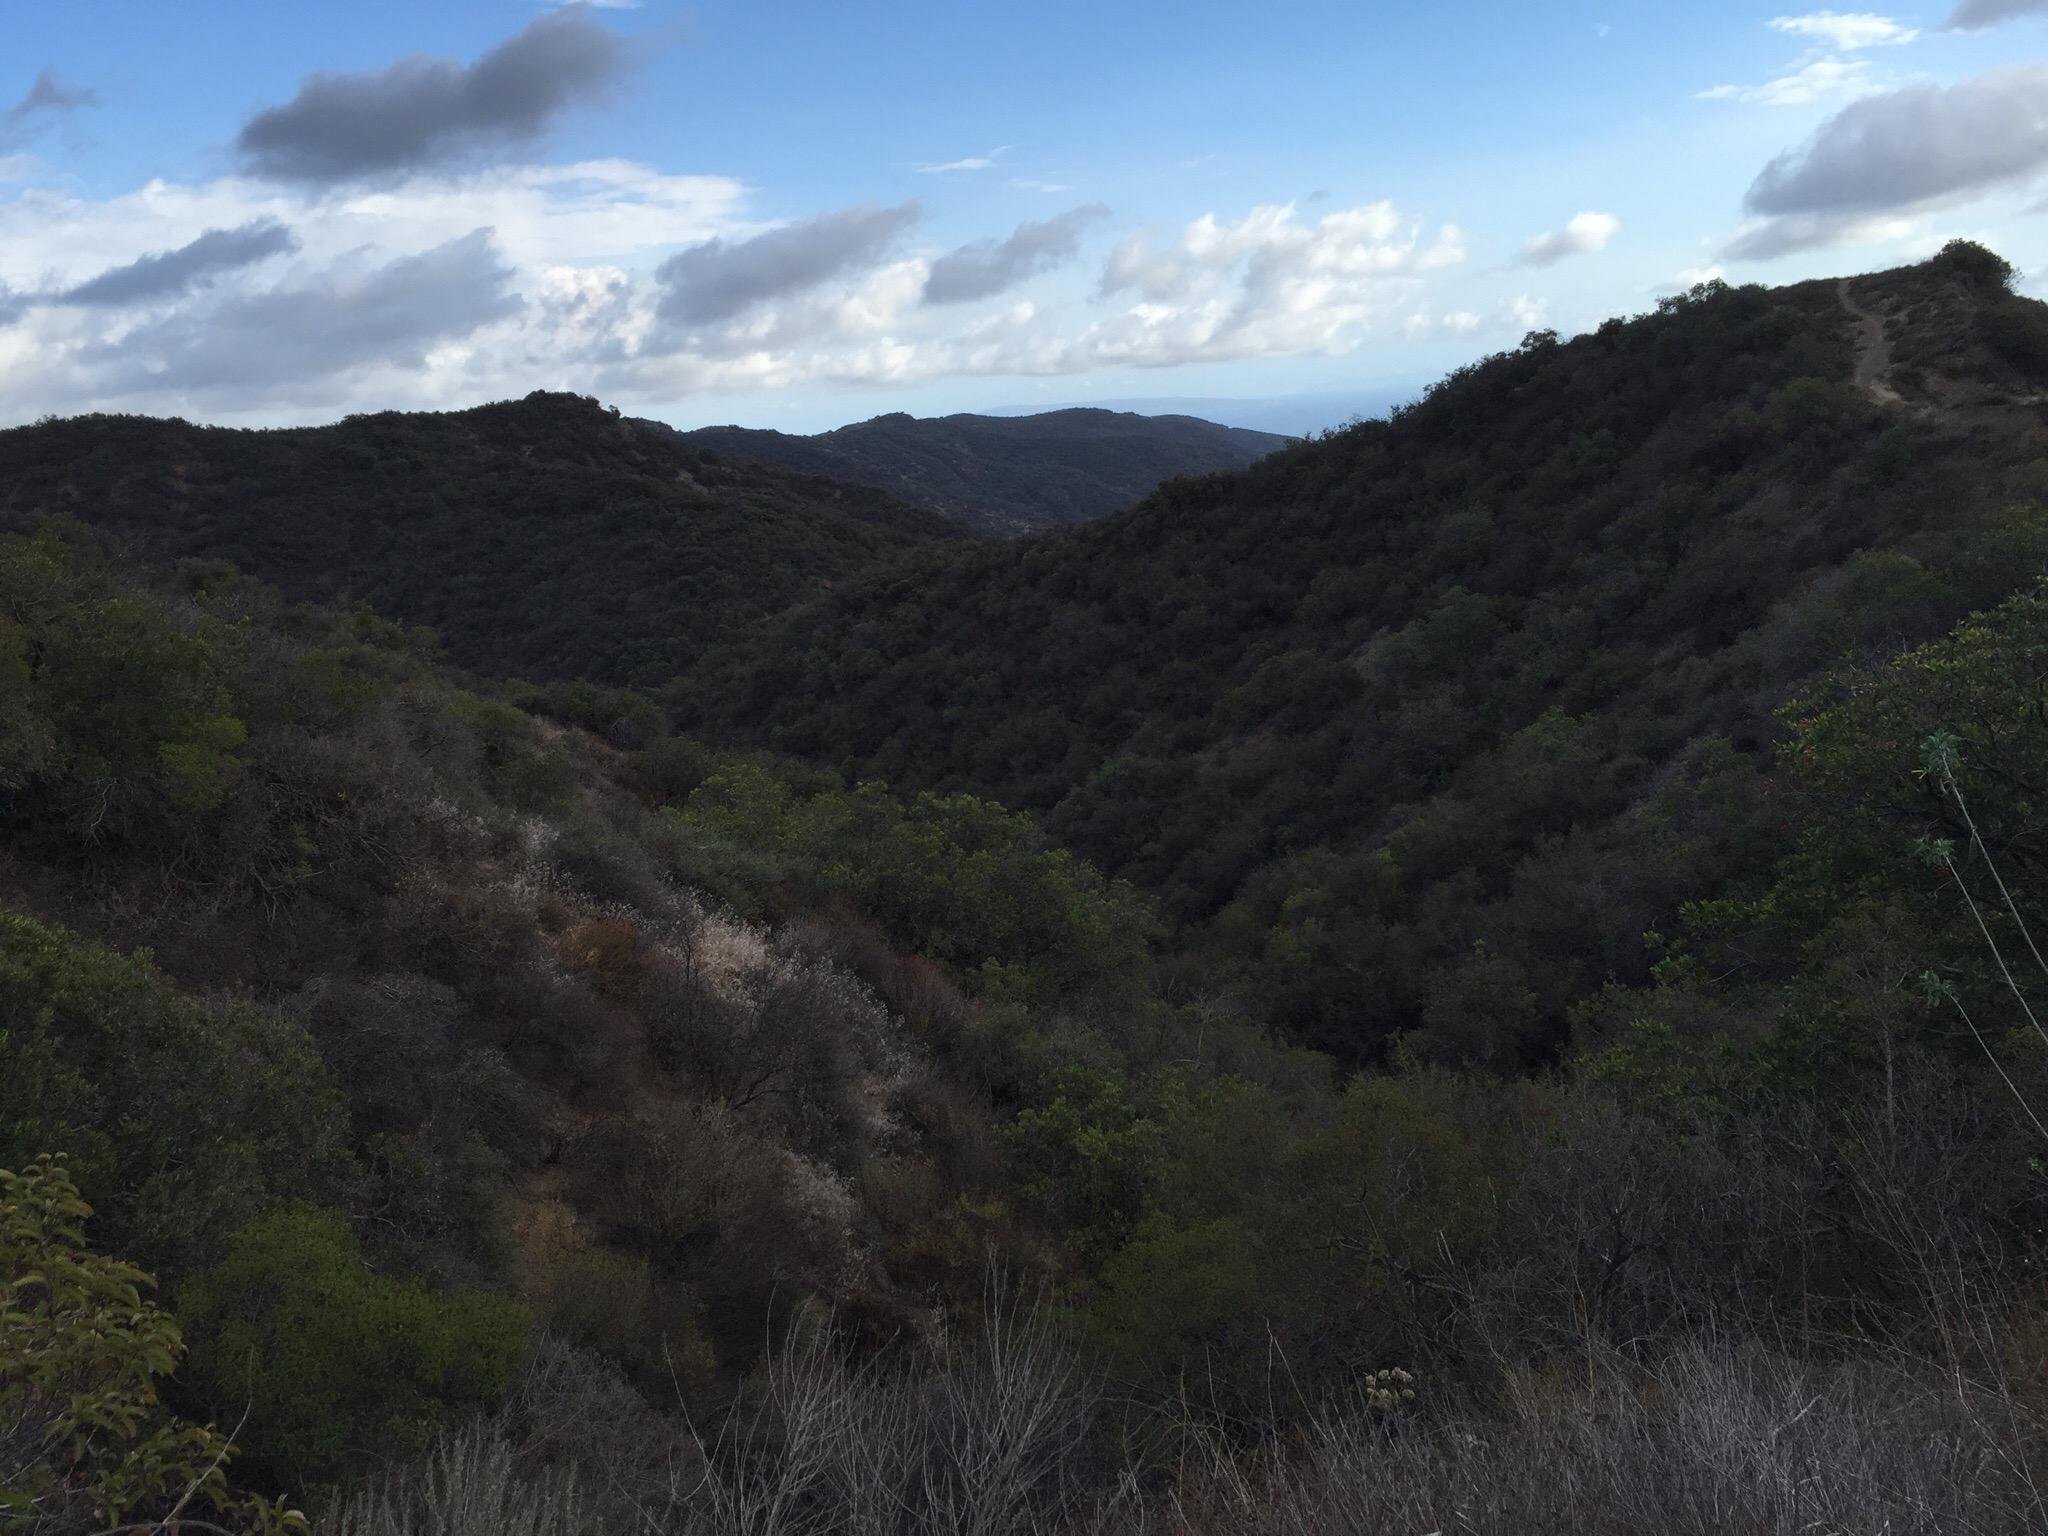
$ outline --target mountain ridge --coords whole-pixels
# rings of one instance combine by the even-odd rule
[[[1773,290],[1708,285],[1565,343],[1549,332],[1452,375],[1406,411],[1283,451],[1240,473],[1172,483],[1121,515],[1016,543],[932,553],[790,613],[689,675],[671,702],[712,734],[840,764],[905,787],[986,794],[1041,814],[1056,837],[1242,955],[1270,957],[1269,984],[1298,1035],[1347,1055],[1420,1030],[1432,993],[1453,985],[1475,942],[1532,979],[1521,1050],[1542,1051],[1604,977],[1646,975],[1641,933],[1665,921],[1693,876],[1653,850],[1655,799],[1673,775],[1764,775],[1775,709],[1846,644],[1931,637],[2008,590],[2011,569],[2040,568],[2036,504],[2048,495],[2048,440],[2028,393],[2048,369],[2023,343],[2039,305],[2010,296],[1999,273],[1960,248],[1931,263],[1854,281],[1888,338],[1882,394],[1858,379],[1860,320],[1830,280]],[[1755,848],[1712,851],[1723,878],[1755,864]],[[1533,958],[1555,944],[1580,953],[1576,974]]]
[[[1011,534],[1084,522],[1133,503],[1167,478],[1242,467],[1287,444],[1285,436],[1212,423],[1193,416],[1147,416],[1084,406],[1017,416],[958,413],[922,419],[897,411],[807,437],[728,425],[676,431],[683,440],[737,459],[757,461],[879,488],[909,503],[931,507],[985,532]]]
[[[0,527],[24,528],[51,514],[74,516],[162,559],[228,559],[298,600],[366,601],[389,617],[437,629],[457,663],[487,673],[657,682],[685,664],[696,648],[762,612],[924,544],[965,536],[957,522],[874,490],[725,458],[617,416],[586,396],[540,392],[459,412],[361,414],[327,426],[253,431],[131,416],[59,419],[0,432]]]

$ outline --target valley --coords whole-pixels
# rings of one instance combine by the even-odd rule
[[[1211,468],[1087,423],[1065,471],[960,446],[978,419],[862,423],[844,457],[766,466],[721,434],[679,434],[571,394],[260,432],[93,414],[0,431],[0,1247],[18,1296],[53,1262],[140,1265],[156,1286],[109,1322],[124,1271],[20,1312],[37,1361],[177,1336],[128,1378],[63,1364],[86,1405],[129,1380],[168,1447],[134,1509],[193,1488],[233,1528],[412,1535],[461,1528],[704,1533],[1229,1531],[1486,1530],[2030,1529],[2039,1434],[2039,1005],[2048,657],[2048,354],[2001,258],[1959,241],[1925,263],[1774,288],[1707,283],[1571,338],[1539,330],[1378,419]],[[39,1532],[80,1532],[135,1461],[107,1430],[60,1466],[41,1428],[53,1400],[0,1357],[0,1486],[37,1489]],[[910,431],[961,434],[926,474],[860,457]],[[1018,492],[959,511],[994,464]]]

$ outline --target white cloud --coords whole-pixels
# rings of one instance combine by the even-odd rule
[[[1136,296],[1121,316],[1093,327],[1074,343],[1074,351],[1100,361],[1153,366],[1190,360],[1349,350],[1421,277],[1465,260],[1462,231],[1447,223],[1426,239],[1421,223],[1383,201],[1331,213],[1310,224],[1297,218],[1295,204],[1263,205],[1233,224],[1208,213],[1186,226],[1178,240],[1160,250],[1143,234],[1121,241],[1105,265],[1099,289],[1106,296]]]
[[[1545,232],[1533,238],[1522,247],[1520,259],[1524,265],[1547,266],[1576,255],[1593,253],[1603,249],[1620,229],[1620,220],[1609,213],[1587,211],[1576,214],[1561,230]]]
[[[1426,227],[1382,202],[1303,220],[1292,204],[1265,205],[1234,221],[1204,214],[1168,240],[1138,235],[1122,241],[1105,266],[1096,306],[1018,302],[936,307],[916,303],[936,263],[916,257],[872,275],[858,290],[833,298],[823,294],[761,306],[690,354],[620,356],[597,378],[598,388],[661,392],[832,382],[902,383],[958,375],[1057,376],[1116,366],[1151,367],[1303,353],[1351,351],[1378,329],[1396,330],[1432,275],[1464,259],[1464,240],[1454,226]],[[1454,310],[1442,322],[1453,334],[1482,323]]]
[[[1004,145],[982,154],[941,162],[918,163],[912,168],[922,175],[944,175],[984,171],[995,167],[1002,156],[1008,152],[1012,146]]]
[[[1700,100],[1731,100],[1748,104],[1794,108],[1837,96],[1860,94],[1873,88],[1868,61],[1858,59],[1819,58],[1787,74],[1752,86],[1720,85],[1695,93]]]
[[[1056,194],[1076,190],[1072,184],[1054,181],[1023,178],[1011,178],[1007,184],[1012,188],[1048,194]]]
[[[1798,16],[1783,16],[1772,19],[1768,25],[1779,32],[1815,39],[1836,51],[1853,51],[1878,46],[1894,46],[1910,42],[1919,36],[1917,29],[1905,26],[1887,17],[1871,13],[1847,13],[1821,11]]]

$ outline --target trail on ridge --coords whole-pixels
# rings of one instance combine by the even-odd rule
[[[1891,365],[1891,350],[1883,318],[1861,306],[1853,296],[1848,277],[1837,280],[1836,291],[1842,306],[1858,324],[1857,357],[1854,374],[1854,383],[1878,403],[1890,405],[1904,405],[1904,399],[1888,382]]]

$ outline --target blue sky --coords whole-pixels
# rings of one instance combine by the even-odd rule
[[[1781,6],[1267,3],[737,3],[549,7],[526,0],[298,7],[216,0],[180,6],[8,4],[8,62],[0,65],[0,420],[99,408],[252,424],[324,420],[355,409],[459,406],[541,387],[574,389],[683,425],[732,420],[807,431],[897,408],[922,413],[1098,399],[1400,391],[1545,324],[1570,333],[1706,275],[1773,282],[1910,261],[1957,234],[1988,240],[2035,279],[2048,265],[2048,0],[1966,0],[1925,11],[1799,11]]]

